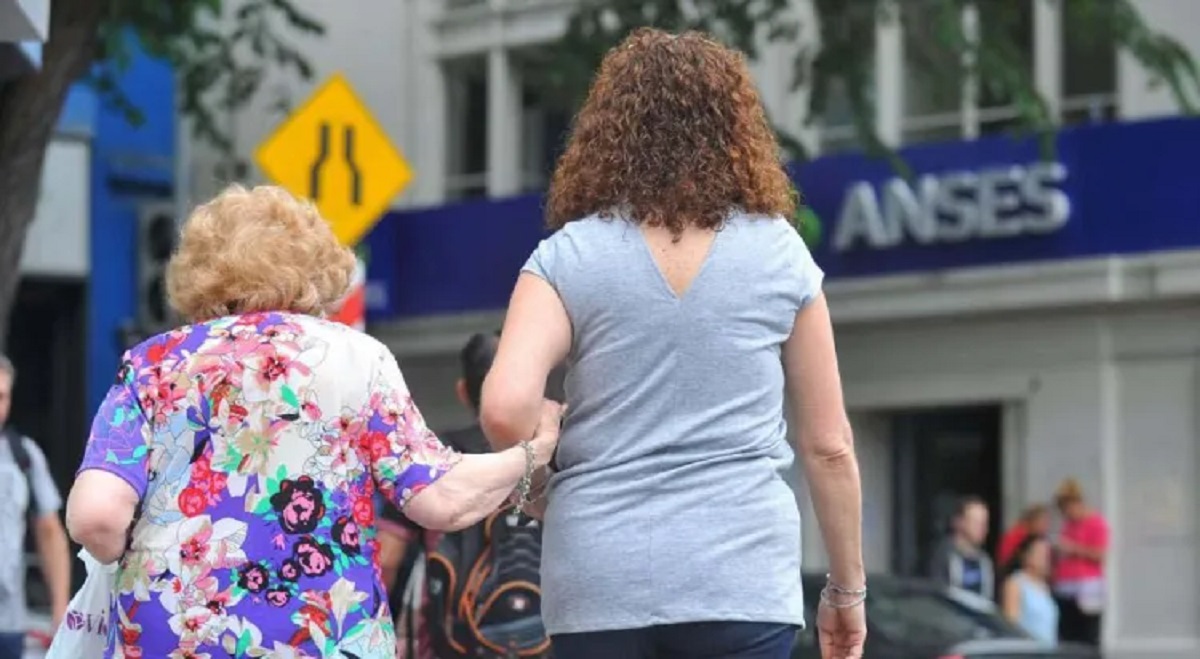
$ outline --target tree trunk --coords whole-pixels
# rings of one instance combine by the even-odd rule
[[[100,22],[110,3],[104,0],[53,0],[49,39],[44,46],[41,71],[0,85],[0,351],[4,350],[10,326],[11,315],[20,278],[20,262],[28,227],[34,216],[40,195],[43,161],[70,87],[87,72],[96,51],[96,37]]]

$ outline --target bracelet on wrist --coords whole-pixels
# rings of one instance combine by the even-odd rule
[[[847,609],[856,607],[864,603],[867,597],[867,588],[852,589],[841,586],[835,582],[827,574],[827,581],[820,594],[820,601],[825,605],[835,609]]]
[[[837,594],[853,596],[865,595],[867,591],[865,584],[862,588],[856,589],[847,588],[833,581],[831,575],[827,574],[826,577],[826,589]]]
[[[536,463],[536,456],[532,444],[528,441],[522,441],[519,445],[523,450],[525,458],[525,465],[524,470],[516,485],[513,495],[515,499],[513,506],[515,511],[521,511],[528,504],[533,481],[533,476],[537,468]]]

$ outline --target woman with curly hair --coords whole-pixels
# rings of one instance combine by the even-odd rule
[[[518,279],[482,399],[482,425],[497,447],[508,447],[534,429],[548,373],[565,360],[567,414],[554,472],[537,474],[549,484],[544,511],[543,616],[559,659],[690,657],[787,658],[804,617],[800,575],[800,517],[784,472],[794,464],[783,407],[790,403],[798,424],[798,445],[829,556],[831,572],[816,616],[825,658],[860,657],[865,636],[860,480],[841,391],[829,313],[821,290],[822,274],[789,220],[795,212],[793,191],[743,56],[704,36],[643,29],[606,55],[553,178],[546,217],[555,233],[538,246]]]
[[[195,210],[186,223],[166,277],[171,304],[189,323],[144,341],[126,353],[117,379],[99,408],[66,510],[70,535],[101,562],[119,561],[108,658],[266,657],[348,657],[392,659],[397,649],[377,557],[372,496],[377,489],[416,523],[435,529],[462,529],[487,516],[549,459],[557,442],[560,411],[555,403],[540,404],[529,438],[505,453],[460,455],[445,446],[425,425],[390,350],[370,336],[324,319],[325,312],[345,294],[355,262],[314,208],[276,187],[232,188]]]

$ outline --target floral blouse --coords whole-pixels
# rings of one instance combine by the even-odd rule
[[[459,457],[426,427],[391,353],[375,339],[335,323],[301,315],[267,313],[230,317],[184,327],[151,339],[126,353],[119,375],[97,413],[80,471],[97,468],[120,476],[142,496],[128,549],[120,564],[108,657],[190,659],[327,657],[368,659],[393,657],[397,643],[376,556],[373,496],[377,490],[399,507],[449,470]]]

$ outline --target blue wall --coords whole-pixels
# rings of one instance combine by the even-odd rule
[[[876,184],[894,175],[885,163],[856,155],[823,158],[801,167],[796,178],[808,204],[823,221],[822,242],[814,250],[817,261],[832,278],[929,271],[947,268],[1152,251],[1200,246],[1200,168],[1195,163],[1195,145],[1200,144],[1200,119],[1172,119],[1152,122],[1110,124],[1069,129],[1058,135],[1056,159],[1067,167],[1068,177],[1063,186],[1072,203],[1071,218],[1060,231],[1050,234],[924,246],[908,244],[888,249],[836,252],[830,248],[846,188],[860,180]],[[500,201],[488,201],[387,214],[368,238],[371,260],[368,276],[373,285],[386,291],[384,299],[370,309],[371,319],[384,320],[433,314],[504,308],[519,268],[542,235],[541,197],[529,196]],[[1040,155],[1034,142],[998,137],[969,142],[928,145],[907,149],[902,153],[917,174],[969,170],[1039,161]]]
[[[170,198],[173,192],[175,134],[174,75],[168,65],[137,52],[121,81],[122,87],[147,120],[139,127],[131,126],[122,114],[104,103],[91,100],[94,123],[91,213],[91,251],[92,273],[89,285],[87,391],[88,410],[96,409],[113,381],[119,364],[120,352],[117,334],[122,324],[135,315],[135,255],[136,221],[138,204],[149,199]],[[72,111],[86,115],[88,101],[80,99]]]

